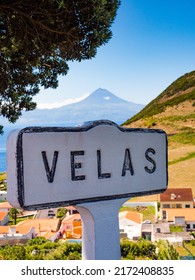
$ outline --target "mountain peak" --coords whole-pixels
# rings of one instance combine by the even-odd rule
[[[43,125],[47,124],[52,125],[74,125],[78,123],[94,120],[101,119],[106,119],[111,120],[119,124],[125,121],[126,119],[135,114],[145,106],[133,103],[120,98],[115,95],[107,90],[102,88],[98,88],[87,97],[81,101],[71,104],[66,105],[59,108],[49,109],[45,110],[43,109],[39,109],[32,111],[24,112],[23,115],[17,123],[24,125],[30,123],[34,125]]]
[[[105,89],[101,88],[98,88],[88,96],[88,97],[81,101],[82,102],[90,102],[88,103],[94,102],[95,104],[110,103],[127,103],[129,102],[125,100],[118,97],[109,91]]]

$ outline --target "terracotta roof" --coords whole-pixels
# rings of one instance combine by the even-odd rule
[[[0,226],[0,234],[5,234],[9,233],[9,230],[10,226]]]
[[[45,239],[49,239],[56,234],[56,232],[54,233],[55,232],[43,231],[45,232],[41,232],[37,234],[37,236],[47,238]]]
[[[119,213],[119,220],[125,219],[125,218],[137,223],[141,224],[142,222],[143,214],[134,212],[132,211],[123,211]]]
[[[168,189],[163,193],[160,194],[160,200],[161,202],[168,201],[189,201],[193,202],[193,198],[192,189],[190,188],[172,188]]]
[[[51,231],[56,232],[58,230],[60,219],[56,219],[52,218],[54,219],[31,219],[20,222],[17,226],[29,226],[34,227],[36,232],[44,232]]]
[[[65,208],[68,210],[75,210],[77,209],[73,206],[66,206]]]
[[[167,214],[167,220],[170,221],[174,221],[174,218],[177,217],[185,217],[185,221],[188,222],[195,222],[195,208],[170,208],[172,209],[168,208],[170,209],[164,209],[162,210],[166,210]]]
[[[9,214],[6,212],[0,212],[0,221],[2,221],[6,216],[7,215]]]
[[[0,204],[0,209],[3,208],[8,208],[8,209],[12,208],[12,207],[9,202],[3,202],[1,203]]]
[[[62,221],[62,224],[70,223],[74,223],[72,222],[76,220],[81,220],[81,218],[80,214],[76,214],[72,215],[69,215],[65,217]]]
[[[14,226],[0,226],[0,234],[8,234],[9,232],[9,228],[16,228],[16,233],[22,234],[26,234],[30,231],[32,227],[31,226],[25,227],[19,227],[16,225]]]

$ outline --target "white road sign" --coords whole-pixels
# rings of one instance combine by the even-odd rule
[[[161,130],[137,129],[128,129],[121,127],[110,121],[95,121],[79,127],[28,127],[21,130],[12,131],[8,137],[7,142],[7,171],[8,201],[15,207],[29,210],[63,206],[68,205],[76,205],[81,203],[145,195],[162,192],[166,189],[168,177],[167,169],[167,140],[166,133]]]

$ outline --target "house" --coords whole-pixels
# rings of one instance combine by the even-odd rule
[[[163,209],[163,216],[165,221],[172,223],[176,225],[183,226],[187,231],[190,230],[195,230],[195,208],[177,208],[175,209]]]
[[[3,202],[1,203],[0,204],[0,212],[9,212],[9,211],[12,207],[9,202]]]
[[[0,191],[0,203],[2,201],[6,201],[7,199],[7,191]]]
[[[40,236],[52,241],[54,241],[57,239],[57,235],[60,225],[60,219],[56,218],[51,219],[49,218],[45,219],[31,219],[25,220],[17,224],[17,226],[30,227],[34,227],[35,229],[35,235],[36,237],[40,237]]]
[[[194,206],[194,200],[192,190],[191,188],[168,188],[166,191],[160,194],[160,208],[193,208]]]
[[[170,243],[177,246],[182,246],[184,241],[189,241],[195,239],[187,232],[175,232],[173,233],[164,233],[166,234],[160,233],[155,233],[153,236],[152,242],[158,242],[160,240],[166,240]]]
[[[169,234],[170,232],[169,224],[167,223],[157,223],[159,224],[151,223],[152,224],[143,223],[142,226],[142,230],[141,228],[142,234],[142,238],[153,241],[154,243],[156,240],[156,235],[161,234],[161,236]]]
[[[141,226],[143,218],[143,214],[134,212],[132,211],[122,211],[120,212],[119,213],[119,223],[120,233],[121,237],[126,237],[132,240],[139,239],[137,238],[141,237]]]
[[[2,226],[7,225],[7,224],[9,221],[9,216],[8,212],[0,212],[0,226]]]
[[[194,206],[194,200],[192,190],[191,188],[171,188],[169,189],[168,189],[163,193],[160,194],[160,206],[161,212],[160,210],[161,219],[166,220],[165,213],[165,209],[170,209],[187,208],[191,208],[191,210]]]
[[[67,210],[67,214],[65,215],[71,215],[80,213],[76,210],[76,208],[72,206],[68,206],[64,208],[68,209]]]
[[[66,239],[71,238],[80,239],[82,236],[82,222],[80,214],[75,214],[71,215],[67,215],[63,220],[60,228],[60,232],[63,236]]]
[[[0,246],[4,246],[8,244],[11,245],[22,244],[26,244],[28,240],[29,240],[35,237],[35,228],[31,226],[15,225],[17,226],[0,226]]]

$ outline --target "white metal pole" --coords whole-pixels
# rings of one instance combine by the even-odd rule
[[[94,202],[78,205],[76,207],[80,214],[82,219],[82,260],[119,260],[121,256],[120,249],[120,242],[119,223],[118,216],[119,210],[122,205],[127,199],[117,199],[113,200]]]

